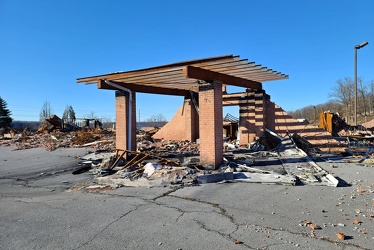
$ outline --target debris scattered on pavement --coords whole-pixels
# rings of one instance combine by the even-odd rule
[[[184,140],[180,145],[174,141],[145,142],[148,134],[142,134],[138,143],[142,150],[136,151],[117,149],[106,151],[93,152],[83,157],[79,168],[74,171],[75,174],[84,172],[91,166],[90,172],[96,176],[96,182],[101,185],[134,186],[187,186],[218,182],[244,182],[289,185],[308,184],[319,185],[338,186],[339,181],[327,171],[318,166],[307,154],[296,146],[291,137],[285,137],[275,149],[268,150],[264,147],[252,147],[244,149],[234,147],[224,152],[224,162],[219,168],[212,170],[200,164],[199,156],[189,151],[198,152],[198,145]]]

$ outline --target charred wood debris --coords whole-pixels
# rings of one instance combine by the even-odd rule
[[[0,134],[0,146],[10,146],[18,150],[24,150],[32,148],[45,148],[48,152],[61,148],[87,148],[87,154],[81,158],[81,162],[73,174],[88,172],[94,176],[93,183],[98,184],[86,188],[96,190],[116,188],[122,186],[185,186],[216,182],[232,182],[237,181],[259,183],[290,185],[299,184],[337,186],[345,184],[325,170],[316,164],[313,159],[321,157],[328,162],[350,162],[370,165],[374,164],[374,158],[371,132],[363,127],[354,127],[346,126],[341,128],[337,135],[346,147],[345,152],[323,152],[296,133],[284,137],[276,136],[263,137],[258,140],[243,147],[237,140],[224,139],[224,163],[217,168],[200,164],[198,142],[185,141],[155,140],[151,137],[159,130],[158,127],[138,130],[136,136],[137,150],[133,151],[115,148],[115,131],[108,129],[102,129],[99,124],[92,127],[79,127],[63,124],[60,118],[54,115],[46,119],[47,123],[41,124],[37,132],[32,132],[27,129]]]

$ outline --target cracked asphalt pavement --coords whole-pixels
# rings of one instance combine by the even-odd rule
[[[251,249],[373,249],[374,238],[374,227],[372,221],[374,214],[373,199],[374,167],[356,164],[335,163],[333,169],[330,163],[318,162],[318,164],[351,185],[341,187],[333,187],[310,185],[298,186],[269,185],[249,183],[218,183],[182,188],[159,187],[147,188],[136,188],[122,187],[117,189],[93,192],[86,189],[67,191],[78,183],[90,182],[94,177],[88,173],[72,176],[72,171],[77,168],[78,157],[86,154],[86,149],[60,149],[50,152],[40,149],[31,149],[16,151],[8,147],[0,147],[0,235],[1,249]],[[339,231],[345,234],[346,240],[339,240],[336,235]],[[320,229],[311,229],[310,224],[319,225]]]

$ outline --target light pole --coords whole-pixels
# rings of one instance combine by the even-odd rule
[[[364,42],[360,44],[355,46],[354,49],[354,78],[355,96],[355,108],[354,112],[355,120],[355,126],[357,126],[357,49],[358,49],[362,48],[368,44],[367,40],[366,42],[365,40]]]

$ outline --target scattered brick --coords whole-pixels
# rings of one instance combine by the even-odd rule
[[[313,230],[317,230],[321,229],[321,227],[317,225],[313,224],[310,224],[309,227]]]
[[[345,240],[345,234],[343,233],[337,233],[337,237],[341,240]]]
[[[354,219],[353,224],[360,224],[363,223],[359,220],[355,220]]]

